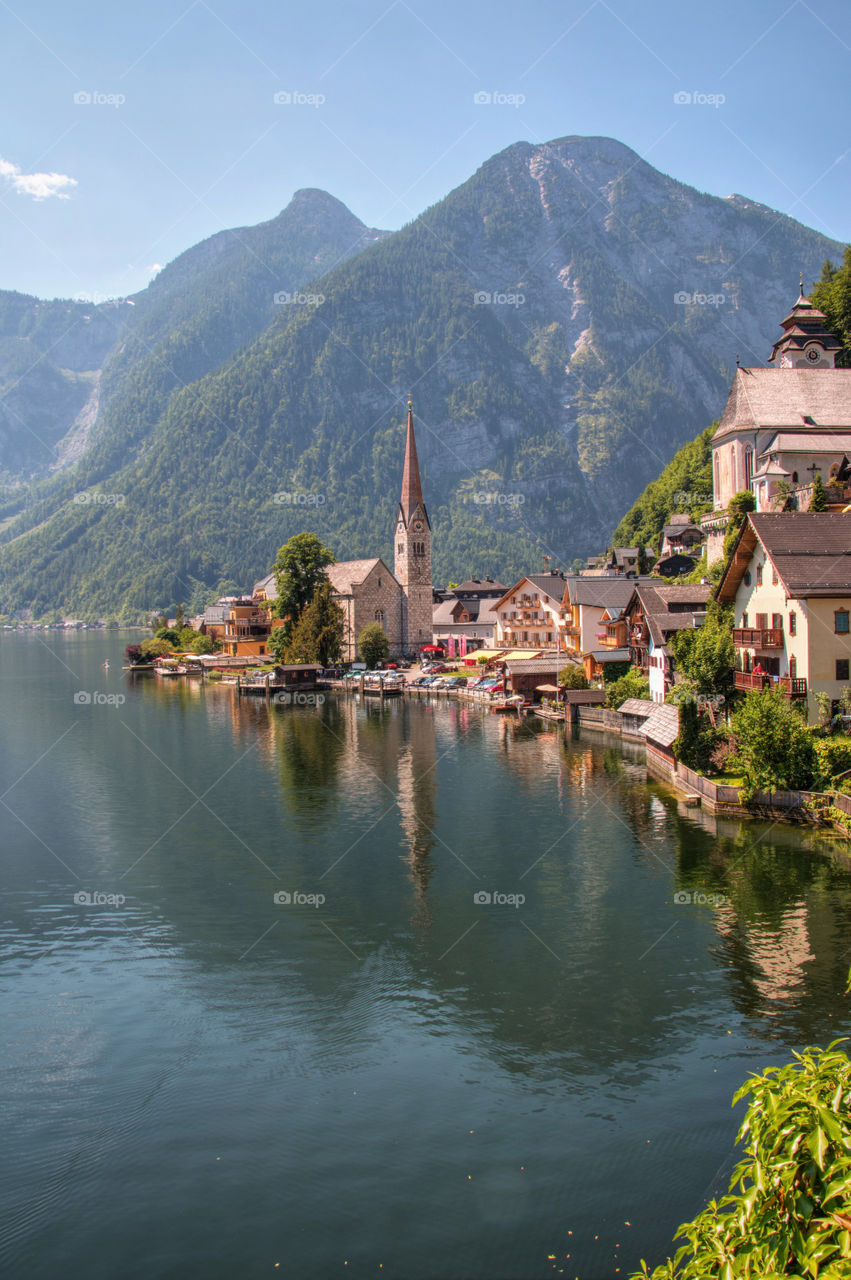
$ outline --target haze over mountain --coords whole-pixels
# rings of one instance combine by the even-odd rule
[[[14,334],[8,295],[0,295],[0,334],[44,352],[43,375],[58,381],[47,459],[28,454],[21,417],[42,407],[36,394],[6,420],[2,460],[11,479],[0,515],[1,613],[24,609],[133,615],[181,601],[198,603],[223,580],[245,586],[267,569],[279,544],[305,527],[315,530],[340,558],[391,553],[392,518],[400,481],[405,395],[414,394],[421,465],[434,533],[435,581],[481,571],[509,577],[551,555],[560,564],[600,547],[629,504],[682,444],[720,414],[738,354],[746,364],[764,361],[797,289],[798,270],[810,281],[843,247],[793,220],[737,195],[723,200],[677,183],[612,139],[569,137],[539,146],[519,142],[486,162],[471,179],[396,234],[370,231],[327,193],[301,191],[279,217],[258,227],[222,233],[183,254],[133,300],[92,308],[73,365],[52,356],[43,310],[78,305],[23,300]],[[0,344],[1,384],[15,378]]]

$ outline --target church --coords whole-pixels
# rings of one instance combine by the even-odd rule
[[[414,428],[412,403],[409,399],[405,452],[400,501],[394,524],[394,572],[379,557],[339,562],[328,566],[326,572],[345,619],[342,656],[345,662],[358,660],[357,639],[363,627],[372,622],[378,622],[388,636],[390,657],[416,656],[420,648],[431,643],[433,600],[431,565],[431,527],[422,491]]]
[[[752,490],[758,511],[807,510],[816,474],[827,487],[830,510],[841,510],[848,503],[851,484],[851,369],[837,368],[834,363],[843,346],[827,329],[825,315],[804,296],[802,277],[799,298],[781,324],[783,332],[773,347],[767,367],[738,368],[721,420],[712,442],[714,510],[701,518],[701,529],[707,537],[708,563],[721,559],[729,502],[737,491]]]

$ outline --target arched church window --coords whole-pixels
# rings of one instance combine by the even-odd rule
[[[745,448],[744,457],[744,475],[745,483],[744,487],[751,490],[753,479],[753,449],[749,446]]]

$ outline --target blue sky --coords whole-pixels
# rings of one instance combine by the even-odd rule
[[[143,287],[155,269],[201,239],[223,228],[274,217],[299,187],[325,187],[369,225],[396,229],[465,180],[489,156],[516,141],[540,142],[569,134],[608,134],[630,145],[657,168],[712,194],[745,193],[840,240],[851,240],[850,149],[846,127],[851,76],[851,4],[846,0],[716,0],[711,6],[680,0],[325,0],[310,4],[193,0],[134,4],[0,0],[0,287],[45,296],[119,297]]]

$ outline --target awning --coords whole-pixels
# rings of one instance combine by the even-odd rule
[[[544,693],[560,693],[561,689],[557,686],[549,684],[536,685],[536,691]]]
[[[533,658],[543,655],[543,651],[539,649],[532,650],[530,649],[517,649],[503,655],[502,660],[506,661],[510,661]],[[553,664],[555,668],[558,664],[558,655],[554,655]]]
[[[476,661],[480,658],[492,659],[501,656],[502,651],[479,649],[465,654],[464,657],[466,662]]]

